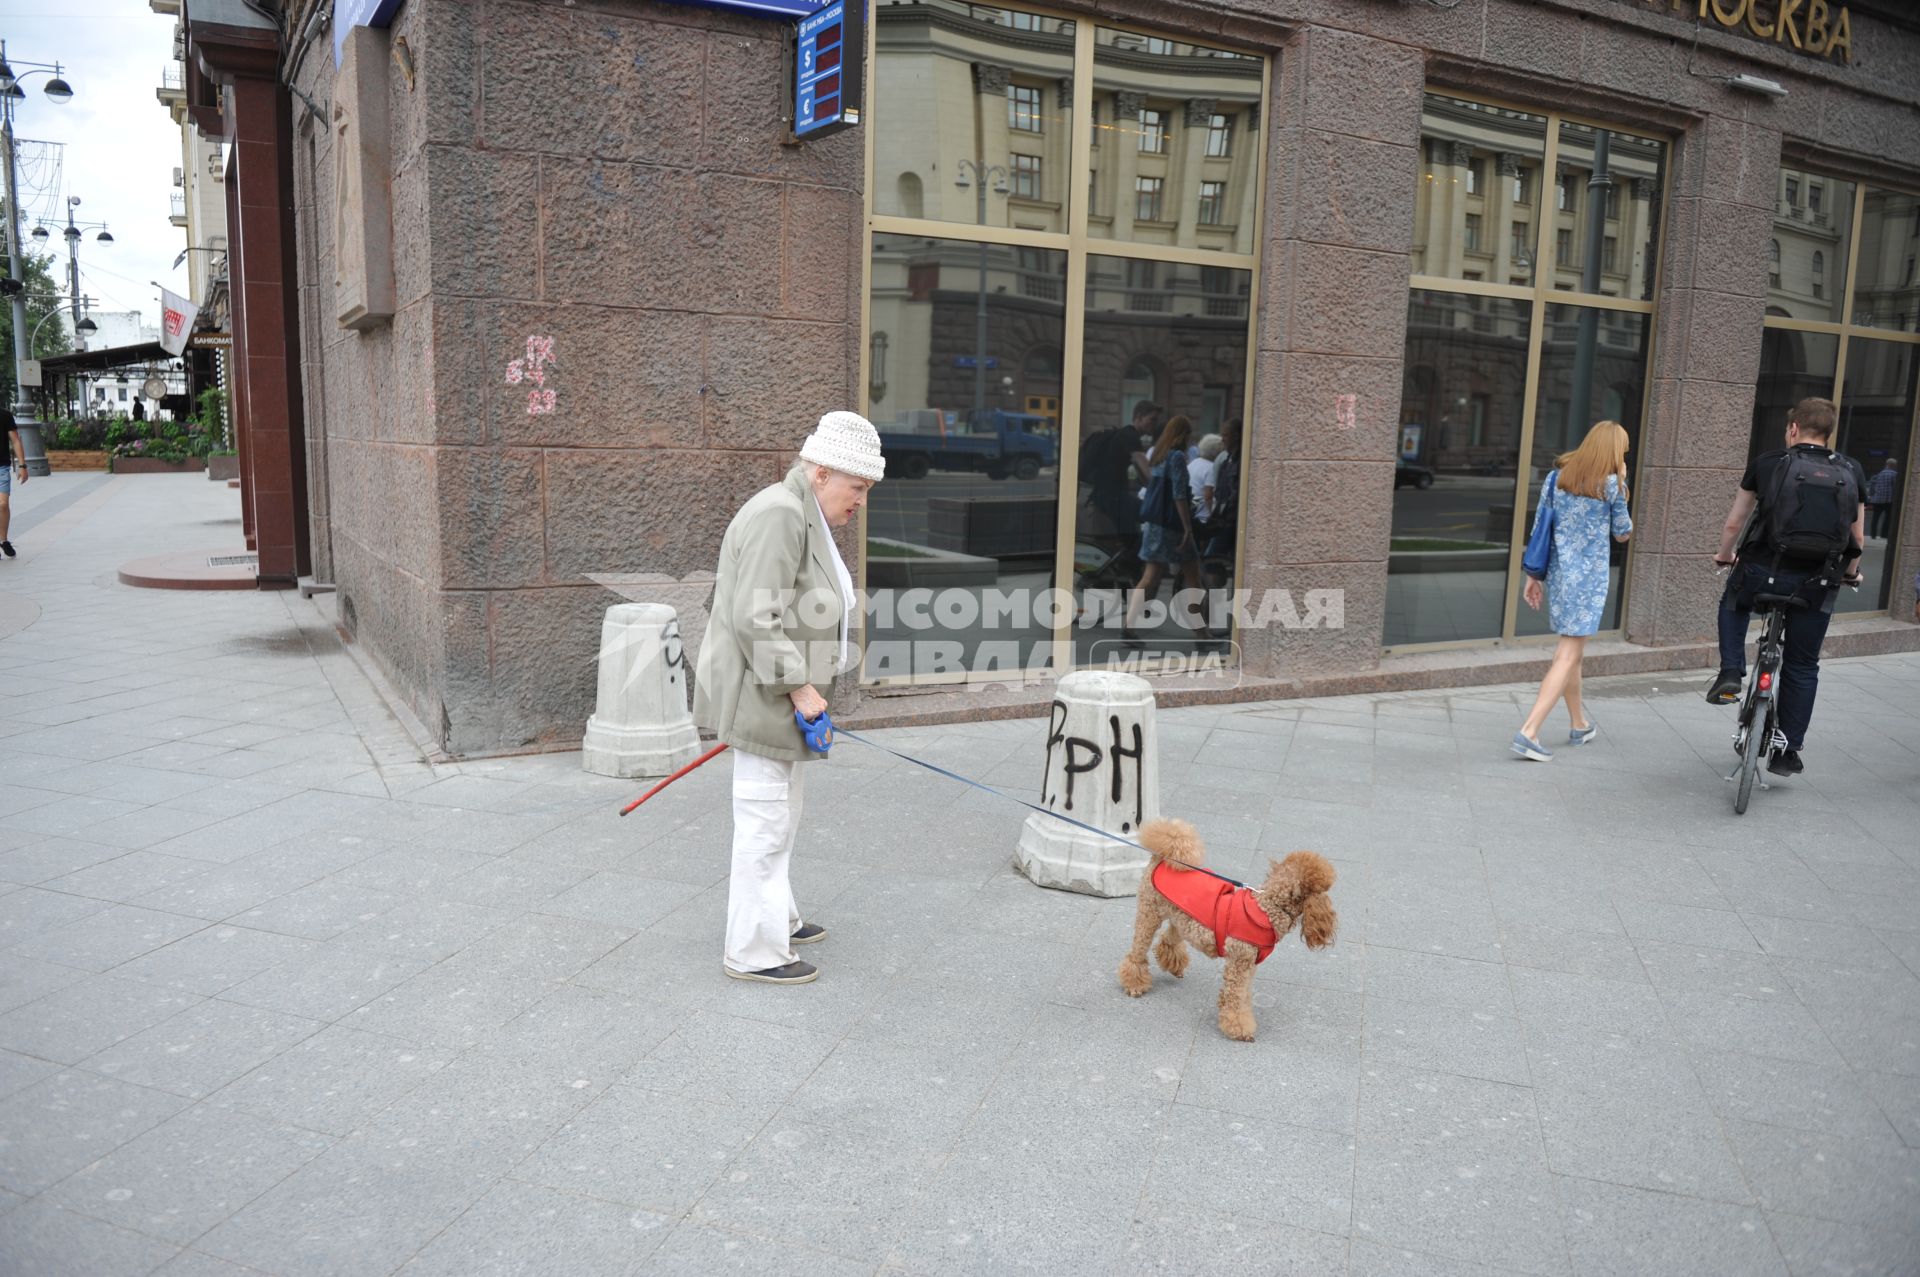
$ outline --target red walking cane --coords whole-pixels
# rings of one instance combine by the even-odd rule
[[[620,809],[620,816],[625,816],[666,787],[700,767],[729,748],[727,744],[720,744],[659,782],[642,795]]]

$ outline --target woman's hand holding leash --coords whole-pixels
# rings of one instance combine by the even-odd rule
[[[790,693],[789,698],[795,710],[804,718],[810,720],[816,718],[827,710],[828,704],[814,686],[808,684]]]

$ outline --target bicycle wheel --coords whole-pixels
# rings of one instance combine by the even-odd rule
[[[1736,814],[1744,814],[1747,809],[1760,758],[1764,755],[1771,732],[1771,699],[1754,705],[1752,719],[1749,723],[1741,759],[1735,805]]]

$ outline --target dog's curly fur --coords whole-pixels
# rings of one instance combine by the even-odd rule
[[[1140,881],[1133,944],[1117,973],[1123,990],[1132,998],[1145,995],[1153,983],[1146,956],[1154,935],[1166,925],[1152,954],[1162,969],[1178,979],[1185,975],[1189,945],[1208,957],[1225,958],[1226,966],[1219,1001],[1219,1028],[1229,1039],[1253,1041],[1256,1028],[1250,989],[1258,950],[1243,940],[1228,938],[1224,954],[1216,953],[1214,931],[1176,906],[1153,886],[1152,871],[1163,861],[1184,865],[1204,864],[1204,846],[1195,829],[1185,821],[1164,818],[1141,826],[1140,840],[1152,857]],[[1265,883],[1254,889],[1257,900],[1273,924],[1276,940],[1284,938],[1297,919],[1304,944],[1315,950],[1333,941],[1338,918],[1326,894],[1337,877],[1331,864],[1313,851],[1296,851],[1271,864]]]

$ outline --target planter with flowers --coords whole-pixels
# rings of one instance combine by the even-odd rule
[[[203,471],[213,442],[211,434],[195,423],[149,422],[143,437],[125,437],[112,444],[110,469],[116,474],[187,473]]]

